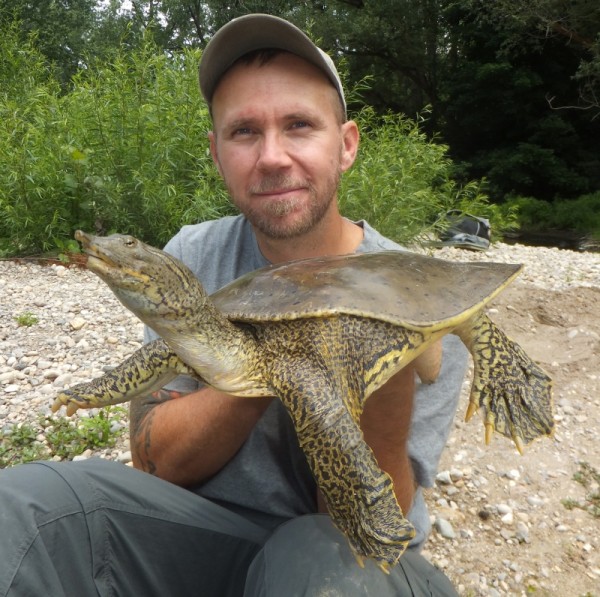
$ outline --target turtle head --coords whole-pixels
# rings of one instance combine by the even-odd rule
[[[105,237],[93,236],[77,230],[75,237],[81,244],[88,257],[87,268],[103,279],[121,302],[144,322],[154,327],[153,322],[184,319],[186,314],[198,311],[207,296],[199,281],[187,267],[169,254],[145,244],[132,236],[116,234]]]

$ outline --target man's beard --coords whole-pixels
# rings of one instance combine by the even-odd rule
[[[293,196],[288,199],[271,202],[266,200],[263,204],[240,206],[234,197],[234,202],[254,227],[268,238],[281,240],[294,238],[305,234],[314,228],[323,218],[335,199],[341,173],[337,169],[327,181],[323,192],[319,195],[312,184],[302,181],[298,181],[283,175],[276,175],[265,177],[260,184],[250,188],[250,195],[257,193],[267,193],[271,190],[277,190],[298,188],[307,189],[309,194],[309,203],[302,214],[289,223],[283,221],[283,217],[295,211],[301,199]],[[257,203],[262,201],[254,199]]]

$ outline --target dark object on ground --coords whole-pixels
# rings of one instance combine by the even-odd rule
[[[441,245],[476,250],[488,250],[490,243],[490,225],[489,220],[454,209],[447,212],[446,219],[448,223],[448,227],[440,233]]]

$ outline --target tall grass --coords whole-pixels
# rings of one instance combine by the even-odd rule
[[[184,224],[217,217],[233,211],[208,151],[207,133],[212,124],[197,87],[198,50],[169,55],[158,49],[148,34],[137,49],[116,49],[113,56],[77,73],[68,91],[62,92],[51,71],[35,48],[35,39],[22,40],[14,27],[0,33],[0,256],[40,252],[65,247],[77,228],[104,234],[115,232],[130,233],[160,247]],[[446,147],[428,140],[415,122],[397,115],[378,117],[367,107],[356,115],[363,134],[358,160],[343,179],[340,197],[343,212],[355,219],[365,218],[386,235],[405,243],[429,229],[442,213],[453,206],[489,216],[494,214],[477,182],[460,188],[450,179],[451,164],[446,155]]]
[[[451,177],[452,164],[447,155],[447,147],[427,139],[426,135],[420,130],[418,122],[397,114],[378,116],[368,106],[355,115],[361,131],[361,143],[357,160],[354,166],[344,177],[340,194],[342,207],[345,213],[355,219],[364,218],[385,235],[400,242],[407,243],[429,232],[434,232],[444,221],[443,216],[448,209],[455,208],[500,220],[499,214],[495,206],[488,204],[481,182],[474,181],[461,188]]]
[[[106,233],[114,231],[129,232],[157,245],[163,244],[182,224],[218,216],[230,210],[229,203],[207,151],[206,135],[211,121],[197,89],[198,52],[188,51],[174,57],[159,52],[149,39],[135,52],[117,52],[112,60],[77,75],[69,92],[63,96],[33,44],[21,45],[17,38],[0,40],[0,52],[10,68],[1,70],[0,124],[0,253],[13,254],[48,250],[61,245],[78,228]],[[25,72],[25,77],[10,76],[11,72]]]

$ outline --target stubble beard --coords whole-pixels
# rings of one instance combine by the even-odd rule
[[[309,201],[305,209],[290,221],[286,220],[286,216],[296,211],[303,200],[293,196],[286,200],[270,201],[254,205],[241,205],[234,199],[235,204],[249,221],[253,227],[270,239],[281,240],[296,238],[309,232],[324,218],[336,196],[341,174],[340,169],[336,167],[327,181],[321,193],[309,182],[295,180],[284,175],[277,174],[263,178],[260,184],[250,188],[250,194],[268,192],[272,189],[299,188],[308,189]]]

